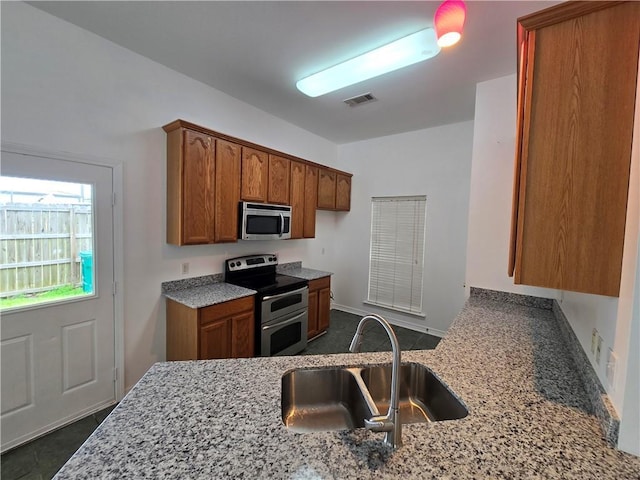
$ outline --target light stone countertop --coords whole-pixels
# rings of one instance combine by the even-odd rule
[[[188,307],[196,309],[245,297],[254,295],[258,292],[254,290],[222,282],[208,284],[179,290],[167,291],[162,294],[166,297]]]
[[[333,275],[331,272],[322,271],[308,268],[302,267],[300,262],[293,262],[293,263],[282,265],[284,266],[278,266],[277,272],[280,273],[300,278],[307,280],[313,280]]]
[[[200,308],[257,294],[254,290],[223,282],[223,274],[216,274],[162,283],[162,295],[190,308]],[[300,262],[293,262],[278,266],[277,272],[307,280],[312,280],[332,275],[332,273],[308,268],[303,268]]]
[[[293,368],[388,363],[391,358],[390,352],[160,363],[154,365],[60,471],[55,479],[228,479],[488,479],[640,479],[640,459],[608,447],[596,417],[589,413],[591,406],[551,310],[472,296],[436,349],[429,351],[403,351],[402,362],[418,362],[432,369],[465,403],[470,413],[465,419],[403,426],[403,447],[393,453],[381,444],[383,434],[360,430],[335,432],[291,433],[282,424],[280,399],[282,374]]]

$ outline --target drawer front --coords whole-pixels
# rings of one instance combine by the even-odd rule
[[[317,279],[309,281],[309,290],[312,291],[320,290],[321,289],[330,287],[330,282],[331,276],[326,276],[328,277],[324,277]]]
[[[222,303],[206,307],[200,309],[200,326],[216,320],[234,315],[238,313],[254,310],[254,303],[255,301],[254,296],[243,297],[243,298]]]

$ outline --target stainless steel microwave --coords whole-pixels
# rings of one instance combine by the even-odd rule
[[[262,240],[285,239],[291,238],[291,206],[258,203],[240,202],[239,209],[240,214],[239,223],[239,238],[243,240]]]

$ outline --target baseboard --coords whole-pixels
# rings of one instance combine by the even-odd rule
[[[409,322],[403,319],[396,318],[386,313],[381,314],[387,321],[393,325],[404,328],[442,338],[446,335],[446,331],[439,330]],[[353,314],[363,316],[372,313],[370,310],[364,310],[351,307],[334,303],[333,303],[331,308],[334,309]]]

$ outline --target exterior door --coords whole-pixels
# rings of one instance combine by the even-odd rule
[[[3,307],[1,321],[1,422],[2,452],[114,403],[116,399],[115,375],[114,256],[113,216],[113,170],[109,167],[3,152],[1,174],[6,185],[30,179],[49,180],[81,185],[91,217],[87,228],[92,234],[83,238],[83,250],[80,254],[70,249],[64,256],[78,268],[78,255],[91,260],[82,264],[82,281],[70,286],[81,293],[28,305]],[[36,236],[43,237],[32,245],[31,257],[3,261],[3,270],[16,268],[15,278],[19,277],[18,269],[32,267],[35,261],[40,261],[43,269],[54,264],[58,269],[63,260],[37,260],[48,252],[65,250],[64,241],[68,233],[51,233],[48,228],[55,222],[49,218],[33,233],[6,233],[10,230],[5,217],[0,234],[3,240],[33,240]],[[53,192],[41,197],[40,202],[60,203],[65,195]],[[33,288],[36,275],[31,273],[32,290],[39,292],[50,287]],[[30,255],[26,246],[22,252],[15,248],[17,257]],[[45,245],[53,238],[58,242],[56,249]],[[39,293],[27,293],[26,297],[37,297]],[[75,228],[72,221],[67,227],[70,231]]]

